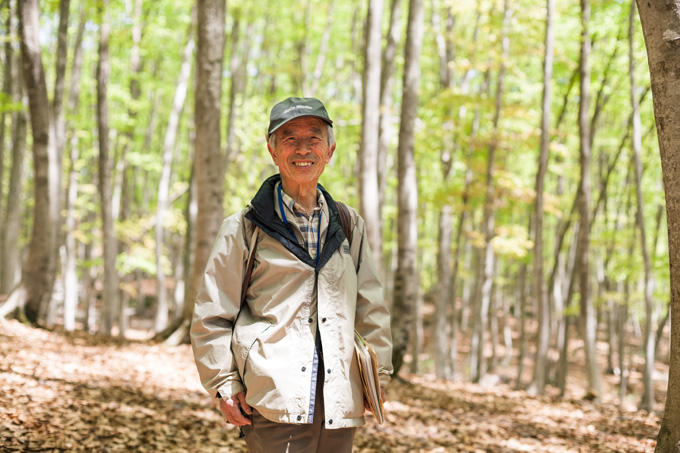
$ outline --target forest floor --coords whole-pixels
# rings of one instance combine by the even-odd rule
[[[225,423],[200,385],[189,346],[169,347],[141,342],[114,340],[82,333],[53,332],[28,327],[17,322],[0,320],[0,451],[37,451],[246,452],[245,444],[234,427]],[[504,378],[487,387],[465,383],[440,381],[427,374],[423,376],[405,374],[402,380],[394,380],[388,390],[386,423],[379,426],[371,416],[366,426],[358,430],[355,442],[355,452],[648,452],[653,450],[660,423],[659,414],[636,411],[629,406],[608,401],[598,404],[568,396],[564,400],[552,395],[535,398],[513,388]],[[658,394],[657,403],[665,398]]]

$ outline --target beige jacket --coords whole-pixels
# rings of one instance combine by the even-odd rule
[[[310,400],[313,396],[312,374],[316,328],[318,323],[326,370],[319,370],[319,377],[324,379],[325,418],[328,428],[354,427],[364,424],[364,403],[354,348],[354,328],[374,347],[378,357],[381,385],[387,386],[392,372],[390,321],[381,286],[367,241],[364,221],[352,208],[353,238],[351,248],[342,231],[334,201],[322,188],[326,202],[327,228],[319,263],[315,264],[287,233],[277,214],[273,188],[278,179],[273,177],[264,183],[250,207],[226,219],[223,223],[210,256],[196,301],[191,331],[192,346],[202,384],[210,394],[226,397],[245,390],[247,403],[269,420],[286,423],[308,423]],[[255,239],[257,243],[254,269],[243,307],[239,307],[242,283],[251,245]],[[318,301],[318,314],[313,302],[315,296]]]

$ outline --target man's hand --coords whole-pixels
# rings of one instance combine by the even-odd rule
[[[219,408],[229,424],[230,423],[239,426],[248,425],[252,424],[251,418],[246,417],[252,415],[252,407],[246,403],[244,392],[240,392],[227,399],[220,399],[219,404]]]
[[[386,401],[386,393],[384,387],[380,387],[380,396],[383,403]],[[370,411],[370,406],[367,399],[365,397],[364,400],[364,405],[366,410]]]

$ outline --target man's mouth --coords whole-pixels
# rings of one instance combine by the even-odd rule
[[[312,162],[306,161],[304,162],[293,162],[293,166],[294,165],[297,167],[308,167],[314,165],[314,163]]]

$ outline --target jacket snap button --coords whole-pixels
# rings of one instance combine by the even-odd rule
[[[301,369],[303,372],[306,371],[306,367],[302,367]]]
[[[325,323],[326,322],[326,318],[324,318],[326,317],[322,318],[322,322]]]
[[[310,323],[310,325],[313,321],[314,320],[310,317],[309,319],[308,317],[308,323]]]
[[[332,424],[333,422],[333,421],[331,418],[329,421],[329,424]]]
[[[298,415],[297,418],[298,421],[302,419],[302,416],[300,415]]]
[[[329,373],[331,373],[331,369],[329,369],[331,368],[327,369],[327,373],[331,374]]]

